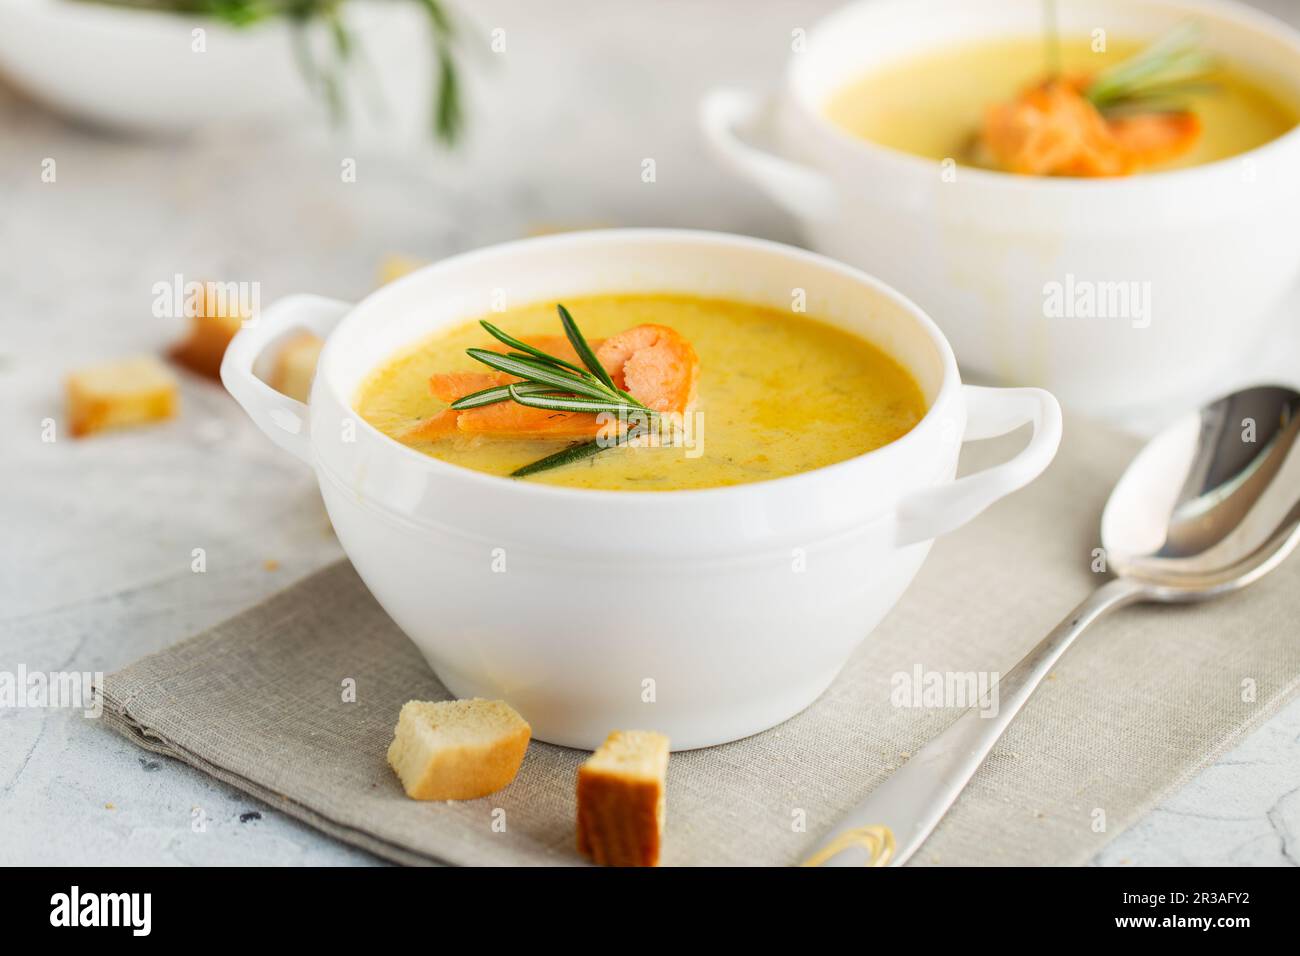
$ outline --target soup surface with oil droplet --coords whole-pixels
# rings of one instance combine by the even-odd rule
[[[910,373],[876,346],[839,328],[791,312],[732,301],[667,294],[628,294],[565,298],[564,303],[589,341],[600,340],[646,322],[671,327],[691,343],[699,357],[698,389],[692,412],[697,414],[693,447],[622,447],[607,449],[587,460],[517,480],[576,488],[619,490],[682,490],[734,485],[796,474],[844,460],[883,446],[907,433],[926,412],[925,398]],[[353,405],[366,421],[396,440],[415,425],[448,407],[429,392],[429,377],[437,373],[489,371],[464,353],[470,347],[496,348],[496,342],[474,321],[435,334],[408,347],[373,371],[360,386]],[[407,440],[414,449],[453,464],[499,476],[573,445],[574,441],[504,439],[456,433],[430,441]],[[503,331],[522,339],[562,334],[555,303],[547,300],[483,317]]]
[[[822,107],[826,118],[861,139],[934,160],[952,159],[961,165],[985,165],[972,146],[988,105],[1013,99],[1021,91],[1045,78],[1044,38],[1024,37],[949,46],[872,69],[834,92]],[[1179,97],[1178,104],[1199,115],[1203,131],[1196,145],[1182,156],[1144,169],[1145,173],[1189,167],[1228,158],[1266,144],[1300,124],[1300,106],[1233,63],[1222,61],[1201,89]],[[1072,38],[1061,41],[1061,68],[1064,75],[1092,75],[1141,51],[1146,43],[1110,38],[1101,52],[1093,51],[1090,39]]]

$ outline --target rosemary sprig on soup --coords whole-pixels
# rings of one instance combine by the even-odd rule
[[[510,400],[523,407],[562,412],[578,412],[619,416],[620,434],[604,439],[600,438],[546,457],[511,472],[511,477],[524,477],[584,460],[603,450],[626,444],[639,438],[648,423],[658,419],[657,412],[618,386],[586,340],[572,316],[562,303],[556,306],[567,340],[585,369],[509,335],[484,319],[479,324],[497,340],[515,350],[504,355],[481,349],[467,349],[466,354],[500,373],[519,378],[520,382],[492,386],[453,401],[449,408],[460,411]]]
[[[1285,134],[1300,122],[1300,107],[1265,82],[1253,78],[1244,66],[1206,52],[1203,28],[1189,21],[1148,44],[1122,37],[1059,38],[1049,14],[1047,43],[1029,37],[994,39],[928,53],[868,74],[832,95],[825,106],[826,116],[843,128],[876,143],[930,158],[1024,175],[1110,177],[1194,166],[1238,155]]]
[[[652,409],[617,386],[583,336],[568,310],[561,304],[556,304],[569,344],[586,368],[582,368],[507,334],[485,320],[480,320],[480,325],[500,342],[517,350],[504,354],[473,348],[465,350],[469,356],[495,370],[522,379],[523,385],[507,384],[486,389],[454,401],[450,407],[461,410],[508,400],[529,407],[566,411],[607,411],[619,413],[640,412],[653,416]]]
[[[388,435],[431,457],[494,475],[568,487],[619,490],[673,490],[733,485],[800,473],[869,451],[904,435],[925,413],[925,398],[904,367],[864,338],[788,310],[732,301],[668,294],[623,294],[565,298],[563,312],[554,301],[521,306],[439,332],[386,360],[363,382],[354,403],[359,415]],[[660,440],[668,423],[686,433],[687,445]]]

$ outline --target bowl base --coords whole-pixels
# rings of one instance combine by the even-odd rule
[[[595,751],[612,731],[632,729],[654,730],[668,735],[672,752],[692,750],[729,743],[770,729],[793,717],[816,701],[842,670],[842,663],[827,672],[744,704],[733,700],[707,707],[695,707],[657,703],[641,704],[636,712],[594,701],[580,702],[572,698],[559,699],[536,690],[510,691],[487,682],[471,680],[430,660],[430,665],[443,685],[458,699],[475,697],[506,700],[531,724],[533,740],[576,749]]]

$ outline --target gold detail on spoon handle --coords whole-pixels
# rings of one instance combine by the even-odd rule
[[[806,867],[820,866],[843,851],[855,846],[865,849],[869,857],[863,865],[870,867],[882,867],[888,865],[895,852],[895,839],[891,829],[882,825],[869,825],[844,831],[799,865]]]

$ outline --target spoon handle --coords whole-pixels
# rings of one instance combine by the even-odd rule
[[[922,748],[842,819],[804,865],[848,866],[861,865],[901,865],[920,847],[958,796],[1035,689],[1077,637],[1096,619],[1111,609],[1142,599],[1144,587],[1130,580],[1115,577],[1094,591],[1036,646],[993,686],[978,704],[962,713],[952,724]]]

